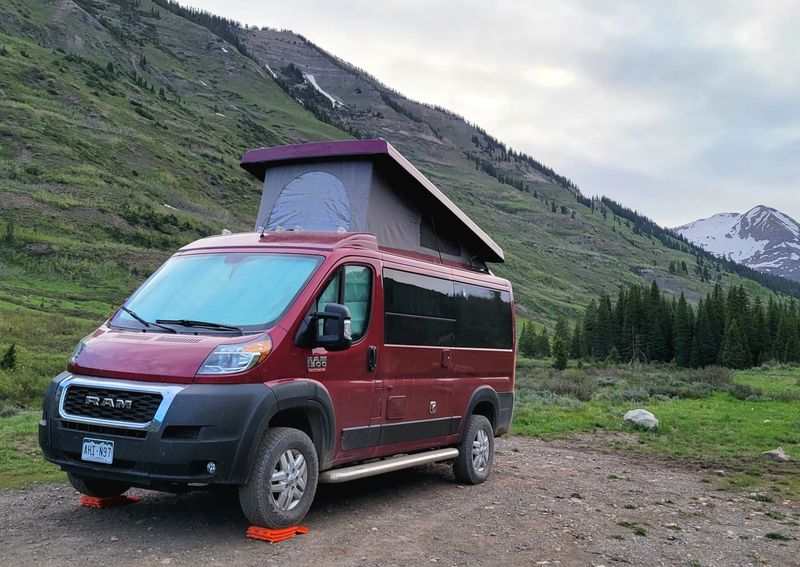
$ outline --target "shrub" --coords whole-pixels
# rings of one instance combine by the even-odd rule
[[[728,393],[735,398],[739,400],[745,400],[754,397],[759,397],[762,395],[762,391],[745,384],[735,383],[728,388]]]
[[[572,397],[562,396],[547,390],[528,390],[519,393],[516,403],[521,406],[528,403],[537,403],[542,405],[546,405],[564,407],[572,409],[579,409],[582,402]]]
[[[673,384],[669,385],[653,384],[648,389],[651,396],[664,396],[668,398],[679,399],[697,399],[706,398],[710,396],[713,390],[710,385],[701,383],[683,384]]]
[[[16,345],[12,344],[6,351],[3,356],[0,360],[0,369],[6,370],[10,370],[15,368],[17,359],[16,352]]]
[[[608,399],[619,402],[638,401],[647,401],[650,397],[650,392],[646,389],[642,387],[633,387],[612,394],[608,396]]]
[[[591,400],[595,392],[596,386],[595,381],[581,372],[569,371],[559,374],[551,373],[549,377],[541,383],[542,389],[561,395],[570,396],[582,401],[586,401]]]
[[[733,371],[731,369],[717,366],[709,366],[704,368],[694,369],[686,372],[686,382],[699,382],[704,383],[716,388],[729,386],[732,382]]]
[[[787,391],[779,391],[770,393],[767,397],[772,400],[776,401],[787,402],[793,401],[800,400],[800,396],[797,392]]]

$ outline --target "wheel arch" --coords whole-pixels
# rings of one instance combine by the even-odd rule
[[[474,414],[485,416],[490,422],[496,435],[499,427],[500,407],[500,401],[497,393],[491,386],[485,385],[476,389],[471,396],[465,413],[462,420],[464,424],[461,429],[462,435],[466,423],[469,417]]]
[[[335,416],[331,399],[327,389],[318,382],[306,379],[298,379],[268,385],[272,394],[272,402],[259,408],[251,421],[250,432],[246,437],[248,440],[240,450],[237,459],[244,467],[241,482],[246,482],[252,468],[257,448],[266,430],[271,427],[292,427],[305,432],[311,439],[317,451],[320,471],[330,467],[335,446]]]

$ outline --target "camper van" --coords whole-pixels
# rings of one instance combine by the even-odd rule
[[[60,466],[80,493],[101,498],[119,495],[133,487],[176,492],[211,485],[237,486],[242,510],[251,523],[275,529],[297,524],[310,509],[318,483],[338,483],[432,462],[451,462],[456,480],[469,484],[483,483],[491,471],[495,437],[509,430],[514,402],[515,339],[511,283],[492,274],[486,264],[504,261],[501,248],[385,140],[363,140],[305,144],[252,150],[243,155],[241,166],[265,183],[254,232],[203,238],[180,249],[142,284],[102,326],[79,342],[64,371],[52,381],[45,396],[38,437],[46,459]]]

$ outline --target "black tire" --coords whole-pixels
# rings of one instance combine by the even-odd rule
[[[97,497],[112,497],[121,495],[129,489],[130,485],[118,482],[100,480],[77,476],[68,472],[68,478],[71,485],[80,493],[88,496]]]
[[[471,415],[467,421],[461,440],[458,446],[459,454],[452,465],[456,479],[462,483],[476,485],[484,482],[490,473],[494,454],[494,436],[491,424],[485,416],[479,415]]]
[[[318,461],[316,451],[312,442],[304,432],[292,428],[279,427],[267,430],[258,447],[256,456],[247,482],[239,487],[240,505],[244,514],[252,524],[273,529],[281,528],[297,525],[305,516],[313,502],[318,480]],[[274,492],[271,485],[273,474],[280,476],[282,472],[286,479],[285,484],[276,480]],[[305,465],[305,476],[301,471],[303,463],[297,464],[300,454]],[[306,482],[302,487],[301,477]],[[298,488],[302,494],[298,496]],[[288,459],[292,459],[291,465]]]

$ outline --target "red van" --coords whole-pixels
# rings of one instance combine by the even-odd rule
[[[205,238],[185,246],[160,267],[100,328],[79,342],[65,371],[53,380],[45,396],[38,437],[46,459],[60,466],[80,493],[96,496],[119,495],[132,486],[168,491],[221,484],[238,486],[242,509],[251,523],[276,528],[299,523],[311,505],[318,482],[341,482],[429,462],[452,461],[457,480],[475,485],[485,480],[492,466],[494,437],[509,430],[514,400],[515,340],[511,283],[491,274],[485,263],[502,261],[502,250],[384,140],[305,144],[247,151],[241,164],[265,183],[255,232]]]

